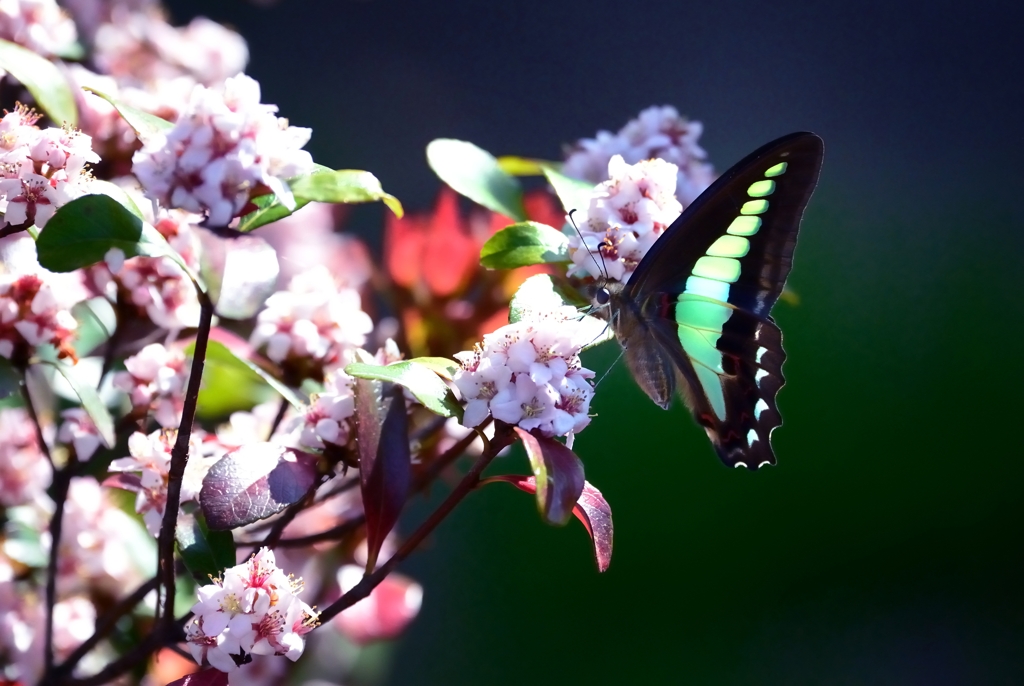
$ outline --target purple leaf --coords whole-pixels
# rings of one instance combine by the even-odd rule
[[[551,524],[564,525],[568,520],[585,484],[583,465],[579,458],[566,446],[552,438],[535,435],[517,427],[513,427],[523,443],[536,479],[536,493],[538,506],[543,517]]]
[[[199,500],[209,528],[215,530],[232,529],[271,516],[302,498],[317,480],[317,458],[312,455],[268,443],[255,443],[235,449],[213,465],[204,479]]]
[[[199,672],[187,675],[167,684],[166,686],[227,686],[228,682],[228,674],[215,669],[206,669]]]
[[[362,498],[366,517],[367,545],[367,571],[371,572],[375,567],[378,555],[386,537],[396,523],[408,496],[411,480],[411,466],[406,405],[401,387],[394,386],[389,408],[383,422],[379,423],[380,409],[378,383],[363,379],[356,379],[356,394],[357,437],[359,445]]]
[[[586,529],[592,540],[596,561],[600,572],[606,571],[611,561],[613,541],[613,521],[610,507],[598,489],[586,482],[579,499],[573,510],[573,514],[579,519]],[[525,492],[536,494],[536,477],[520,475],[499,475],[481,481],[480,485],[496,482],[508,483]]]

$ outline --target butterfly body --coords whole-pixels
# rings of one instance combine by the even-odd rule
[[[810,133],[794,133],[765,145],[731,168],[698,197],[654,244],[625,284],[608,279],[598,280],[592,298],[597,311],[603,311],[624,350],[627,363],[639,386],[661,407],[667,409],[677,389],[726,465],[753,469],[777,462],[770,443],[771,432],[782,423],[775,398],[784,381],[781,368],[785,357],[779,328],[769,316],[790,272],[800,221],[819,175],[823,148],[820,137]]]

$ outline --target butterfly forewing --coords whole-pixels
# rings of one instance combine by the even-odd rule
[[[811,133],[793,133],[760,148],[729,170],[688,207],[655,244],[611,306],[618,311],[631,310],[640,333],[619,333],[620,342],[632,341],[642,350],[626,350],[633,374],[647,373],[667,358],[673,361],[684,398],[726,464],[753,468],[776,462],[770,443],[771,431],[782,423],[775,398],[784,381],[781,368],[785,358],[779,330],[769,315],[790,271],[800,220],[817,180],[822,157],[822,139]],[[658,402],[644,382],[640,385]],[[625,324],[631,317],[618,317]]]

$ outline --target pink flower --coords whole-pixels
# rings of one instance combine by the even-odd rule
[[[455,354],[463,367],[455,372],[454,383],[467,403],[462,424],[471,428],[480,425],[489,415],[498,420],[549,436],[576,434],[589,424],[589,404],[593,394],[593,372],[582,367],[578,354],[586,341],[572,307],[559,311],[530,313],[532,318],[507,325],[484,337],[474,350]]]
[[[128,393],[134,411],[146,414],[151,412],[158,423],[165,428],[176,428],[180,422],[189,370],[183,350],[176,348],[167,348],[160,344],[150,344],[133,356],[124,360],[127,371],[114,374],[113,386]]]
[[[267,356],[276,363],[289,365],[312,378],[322,376],[324,369],[343,363],[344,353],[362,345],[372,329],[372,320],[361,308],[361,298],[356,290],[339,286],[325,267],[320,265],[292,279],[288,290],[275,293],[267,299],[264,310],[259,313],[251,341],[254,346],[265,347]]]
[[[155,536],[159,531],[167,502],[168,478],[172,451],[176,438],[176,431],[163,430],[147,435],[137,431],[129,437],[128,445],[130,456],[113,460],[108,469],[112,472],[128,472],[129,474],[109,479],[104,483],[137,492],[135,511],[142,514],[147,530]],[[190,438],[189,456],[181,489],[181,502],[194,500],[201,490],[203,478],[218,457],[204,457],[200,448],[201,432],[193,432]]]
[[[50,485],[52,474],[50,466],[38,443],[37,432],[27,412],[20,408],[0,408],[0,506],[9,507],[47,501],[46,490]]]
[[[294,199],[285,180],[312,170],[312,158],[302,147],[309,140],[310,130],[291,126],[276,116],[277,106],[261,104],[259,83],[240,73],[225,82],[222,93],[198,85],[193,92],[188,107],[171,130],[153,136],[133,158],[135,173],[149,196],[166,207],[207,214],[211,225],[225,226],[245,208],[252,198],[270,190],[285,206],[294,207]]]
[[[654,243],[683,210],[675,195],[676,165],[657,159],[643,161],[631,166],[626,164],[621,156],[615,155],[608,164],[609,178],[594,189],[586,217],[579,225],[580,235],[569,236],[569,249],[573,264],[568,274],[600,278],[605,276],[625,283]]]
[[[399,574],[391,573],[367,597],[348,608],[333,620],[333,625],[355,643],[363,644],[397,637],[418,614],[422,604],[423,590],[421,585]],[[338,570],[337,579],[343,594],[352,589],[362,578],[365,569],[356,565],[344,565]]]
[[[355,412],[354,394],[352,388],[353,379],[339,369],[327,375],[324,391],[313,398],[310,405],[302,416],[298,418],[296,427],[299,432],[298,445],[303,448],[322,449],[326,443],[344,446],[349,442],[351,431],[349,420]]]
[[[674,107],[649,107],[641,112],[637,119],[631,120],[616,134],[601,130],[595,139],[581,139],[568,157],[563,167],[564,174],[595,183],[607,179],[608,163],[613,156],[619,155],[629,164],[634,164],[654,157],[675,164],[678,170],[675,193],[684,207],[688,205],[709,186],[715,177],[712,166],[706,161],[707,155],[697,142],[703,130],[702,124],[680,116]]]
[[[78,408],[72,408],[62,412],[61,415],[64,419],[57,434],[58,441],[73,448],[75,457],[81,461],[87,461],[92,456],[102,443],[99,433],[92,419],[84,409]]]
[[[281,655],[294,661],[302,654],[304,646],[303,636],[317,625],[317,612],[297,597],[303,587],[302,582],[284,573],[277,565],[273,551],[263,547],[247,561],[226,570],[221,578],[213,579],[213,583],[198,589],[198,602],[191,608],[196,618],[185,628],[189,648],[197,662],[206,661],[221,671],[233,672],[246,654]]]
[[[0,274],[0,355],[9,359],[25,358],[39,345],[49,343],[57,347],[59,356],[75,359],[72,342],[77,323],[69,310],[62,307],[51,285],[40,274],[27,274],[19,276],[12,274]]]
[[[75,24],[57,4],[54,0],[4,0],[0,9],[0,38],[19,44],[37,53],[47,57],[66,53],[73,45],[77,38]]]

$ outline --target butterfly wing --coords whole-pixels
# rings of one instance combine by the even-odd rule
[[[705,428],[721,459],[729,465],[753,468],[776,462],[770,443],[771,432],[782,423],[775,398],[784,381],[781,369],[785,356],[781,343],[781,333],[769,315],[789,275],[801,217],[817,181],[823,153],[822,139],[812,133],[794,133],[761,147],[722,175],[671,225],[641,262],[621,295],[652,337],[646,348],[658,347],[658,358],[670,357],[676,366],[678,384],[697,421]]]

